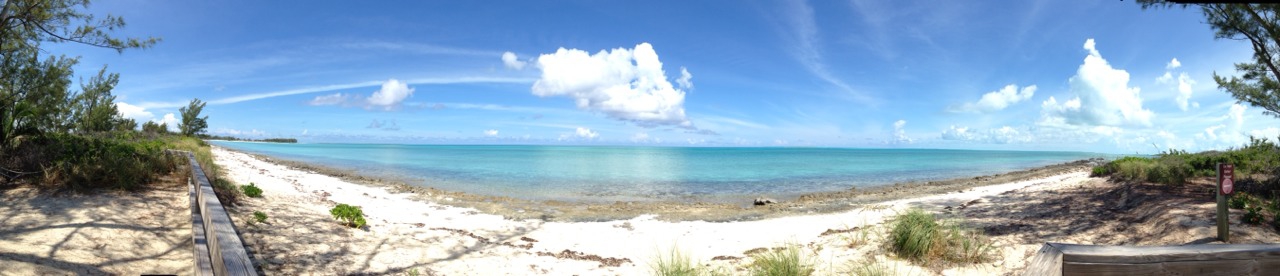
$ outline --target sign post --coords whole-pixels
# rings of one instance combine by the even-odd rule
[[[1229,242],[1229,228],[1228,223],[1229,219],[1227,205],[1227,196],[1234,192],[1234,168],[1232,164],[1218,163],[1217,168],[1218,175],[1217,180],[1217,184],[1218,188],[1216,193],[1217,205],[1217,215],[1218,237],[1222,242]]]

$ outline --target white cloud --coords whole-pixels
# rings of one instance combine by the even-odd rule
[[[598,137],[598,133],[590,129],[581,127],[577,127],[579,128],[576,128],[576,135],[581,138],[589,139],[593,139],[597,137]]]
[[[1175,100],[1181,110],[1185,111],[1188,110],[1189,100],[1192,94],[1192,87],[1196,82],[1193,80],[1184,72],[1179,75],[1178,80],[1178,87],[1177,89],[1179,93]]]
[[[532,93],[540,97],[565,96],[573,98],[580,109],[601,112],[612,118],[634,122],[642,126],[671,125],[691,128],[692,124],[687,119],[683,105],[685,92],[672,86],[667,79],[657,54],[649,43],[641,43],[633,49],[617,48],[592,54],[582,50],[560,48],[554,53],[541,55],[537,60],[537,66],[542,71],[541,78],[532,85]]]
[[[314,98],[308,104],[316,106],[327,105],[336,105],[345,103],[349,102],[351,97],[342,93],[334,93],[336,94],[318,96]]]
[[[152,120],[154,117],[154,113],[147,111],[142,107],[132,105],[127,103],[121,102],[116,102],[115,105],[119,114],[123,117],[133,119],[136,121],[143,122]]]
[[[180,121],[176,117],[175,113],[167,113],[159,120],[151,120],[154,122],[161,123],[165,124],[169,131],[174,132],[179,131],[179,127]]]
[[[1030,99],[1038,87],[1034,85],[1023,87],[1020,91],[1016,84],[1010,84],[999,90],[984,94],[977,103],[966,103],[958,107],[951,108],[950,111],[957,112],[964,112],[987,113],[1002,110],[1013,104]]]
[[[681,76],[676,80],[682,89],[693,89],[693,84],[691,80],[693,76],[685,67],[681,67]]]
[[[414,90],[413,88],[409,88],[406,83],[401,82],[395,79],[391,79],[382,84],[381,89],[375,92],[367,99],[369,104],[386,108],[390,108],[399,104],[405,99],[413,94]]]
[[[512,52],[507,51],[502,54],[502,60],[504,64],[507,68],[518,70],[522,70],[526,66],[527,62],[518,59],[517,55]]]
[[[906,135],[904,127],[907,122],[904,120],[898,120],[893,124],[894,128],[894,136],[891,142],[894,143],[905,144],[909,144],[913,142],[911,138]]]
[[[307,103],[314,106],[331,105],[356,106],[362,106],[367,109],[372,109],[393,110],[399,108],[402,102],[407,98],[413,95],[415,89],[408,87],[407,83],[399,81],[395,79],[390,79],[382,83],[380,89],[372,93],[369,97],[365,98],[355,94],[334,93],[334,94],[317,96]]]
[[[1182,65],[1181,64],[1176,58],[1173,58],[1166,66],[1166,70],[1170,70],[1178,68]]]
[[[1230,108],[1228,112],[1228,117],[1234,121],[1236,129],[1242,127],[1244,119],[1244,113],[1247,108],[1248,107],[1235,103]]]
[[[394,119],[386,120],[382,120],[374,119],[365,127],[371,129],[379,129],[389,131],[396,131],[400,130],[400,128]]]
[[[1000,128],[990,129],[983,131],[972,129],[965,127],[957,127],[951,126],[941,134],[941,138],[945,140],[968,141],[972,142],[1002,144],[1023,143],[1032,141],[1031,134],[1014,128],[1009,126],[1004,126]]]
[[[1143,107],[1139,87],[1128,87],[1129,73],[1124,70],[1112,68],[1095,47],[1094,39],[1088,39],[1083,47],[1090,52],[1075,75],[1069,81],[1071,90],[1075,97],[1061,104],[1053,97],[1042,103],[1044,122],[1091,126],[1150,126],[1154,113]]]
[[[491,129],[489,130],[485,130],[484,133],[485,136],[494,137],[495,137],[498,135],[499,131],[495,129]]]
[[[1268,128],[1252,130],[1249,133],[1250,136],[1257,138],[1270,140],[1274,142],[1280,142],[1280,128],[1272,127],[1266,127]]]

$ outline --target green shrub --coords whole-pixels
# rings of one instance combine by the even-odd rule
[[[267,215],[263,212],[259,211],[254,211],[253,216],[254,220],[259,223],[263,223],[268,219]]]
[[[1248,208],[1246,212],[1241,218],[1244,223],[1255,225],[1261,224],[1265,220],[1261,214],[1261,207],[1252,207]]]
[[[804,257],[799,246],[794,244],[789,244],[785,247],[777,250],[771,250],[753,255],[753,261],[749,267],[751,275],[812,275],[814,271],[813,265]]]
[[[103,133],[91,135],[77,135],[56,133],[37,138],[23,145],[36,148],[32,154],[40,155],[47,163],[41,162],[43,183],[62,186],[78,190],[101,189],[135,190],[155,180],[157,176],[173,172],[180,163],[175,157],[165,152],[166,146],[163,141],[136,137],[131,132]]]
[[[252,181],[249,185],[242,185],[241,187],[243,191],[243,192],[246,196],[256,198],[260,198],[262,195],[262,190],[255,185]]]
[[[1242,192],[1238,192],[1230,196],[1228,200],[1228,207],[1235,209],[1245,209],[1253,205],[1257,205],[1256,200],[1252,198],[1252,196],[1246,193]]]
[[[668,255],[659,254],[651,265],[655,275],[666,276],[701,275],[698,265],[694,264],[690,257],[684,254],[674,247]]]
[[[362,228],[366,223],[361,207],[344,204],[339,204],[330,211],[330,212],[336,220],[338,220],[344,223],[344,225],[350,226],[354,228]]]

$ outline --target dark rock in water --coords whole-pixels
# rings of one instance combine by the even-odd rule
[[[772,204],[779,203],[775,200],[770,198],[763,197],[759,197],[755,199],[754,204],[754,205],[759,206],[767,205]]]

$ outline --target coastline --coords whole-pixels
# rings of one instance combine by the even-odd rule
[[[1095,181],[1080,164],[1007,176],[1013,178],[1044,175],[1020,181],[977,186],[999,180],[996,176],[956,182],[954,192],[907,196],[905,192],[881,192],[884,197],[895,196],[904,198],[855,205],[832,199],[808,199],[827,203],[825,210],[793,202],[750,208],[689,203],[639,206],[635,204],[579,205],[561,202],[543,202],[533,210],[504,201],[482,201],[455,193],[429,189],[407,189],[387,182],[377,185],[362,184],[266,161],[250,155],[214,147],[215,160],[236,184],[256,183],[264,192],[262,198],[251,198],[232,208],[233,219],[261,268],[268,273],[385,274],[421,272],[445,274],[646,275],[657,256],[677,249],[697,263],[715,270],[741,273],[753,253],[791,244],[803,247],[822,275],[838,272],[849,262],[872,262],[895,267],[895,271],[930,270],[934,273],[1001,274],[1019,270],[1041,242],[993,240],[997,262],[950,268],[944,271],[916,266],[906,261],[888,258],[881,245],[885,223],[904,210],[917,207],[935,211],[980,202],[994,202],[1007,193],[1029,189],[1057,189]],[[359,230],[340,226],[327,211],[339,202],[361,206],[369,225]],[[264,223],[251,223],[250,213],[263,210],[270,218]]]
[[[1097,157],[996,174],[931,181],[922,181],[886,184],[867,188],[851,188],[847,190],[805,193],[787,197],[764,195],[780,201],[775,204],[754,207],[750,199],[745,198],[735,203],[700,201],[643,201],[579,202],[563,200],[532,200],[501,196],[476,194],[408,184],[413,179],[371,176],[350,170],[297,161],[285,160],[215,145],[214,148],[246,155],[258,160],[278,164],[288,168],[328,176],[352,183],[387,189],[394,193],[414,194],[417,200],[434,202],[456,207],[473,208],[484,213],[498,215],[508,219],[536,219],[561,222],[579,222],[625,220],[644,215],[655,215],[657,219],[665,221],[701,221],[718,222],[747,221],[807,214],[823,214],[845,212],[867,204],[934,195],[962,192],[977,187],[1030,180],[1082,170],[1087,171],[1101,162]]]

